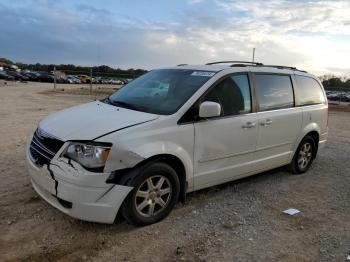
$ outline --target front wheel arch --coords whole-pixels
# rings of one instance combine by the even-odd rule
[[[133,177],[137,174],[142,167],[151,163],[160,162],[166,163],[174,169],[178,176],[180,184],[180,191],[179,200],[184,203],[186,200],[186,194],[188,186],[187,177],[185,166],[181,160],[177,157],[173,155],[169,154],[158,154],[160,155],[155,155],[144,160],[139,163],[135,166],[131,168],[127,168],[119,170],[114,171],[111,175],[106,182],[115,184],[126,185],[129,181]]]
[[[150,162],[134,170],[123,177],[121,182],[125,183],[124,185],[133,187],[133,189],[124,200],[121,208],[121,212],[125,219],[130,223],[142,226],[152,224],[157,222],[161,220],[167,216],[171,211],[176,204],[179,197],[180,187],[178,176],[176,172],[172,167],[165,163],[160,161]],[[158,176],[168,178],[172,189],[170,192],[173,192],[169,203],[164,210],[159,211],[160,213],[150,217],[145,217],[141,215],[138,211],[138,207],[136,203],[137,193],[139,189],[140,185],[144,184],[147,179],[154,177]],[[148,191],[149,196],[144,196],[146,201],[151,201],[150,195],[155,194],[153,190],[154,187],[152,186],[152,192]],[[153,203],[157,203],[156,199],[152,198]]]

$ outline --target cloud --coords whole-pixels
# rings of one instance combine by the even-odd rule
[[[264,53],[274,45],[280,57],[288,58],[288,60],[296,65],[318,73],[328,72],[330,68],[342,68],[341,72],[350,68],[350,49],[348,48],[350,41],[350,27],[347,23],[350,10],[350,1],[286,1],[282,0],[264,1],[225,1],[217,0],[217,4],[228,14],[239,13],[243,13],[243,19],[233,20],[239,29],[239,35],[243,32],[250,36],[248,41],[258,48],[257,53],[262,52]],[[263,60],[271,60],[278,61],[277,54],[266,57],[263,53]],[[295,58],[289,60],[290,54],[295,54]]]
[[[112,12],[104,8],[97,8],[93,6],[85,4],[79,4],[76,9],[77,9],[78,12],[83,11],[83,12],[87,12],[91,14],[104,15],[110,15],[111,13]]]
[[[250,0],[244,1],[227,1],[217,0],[217,4],[227,12],[229,13],[236,12],[244,12],[247,20],[254,21],[264,21],[274,29],[276,29],[280,32],[287,32],[293,30],[322,33],[339,33],[350,34],[350,28],[343,22],[348,21],[348,15],[350,12],[350,1],[289,1],[285,0],[257,1]]]
[[[187,0],[188,3],[194,5],[192,4],[197,4],[202,2],[204,0]]]
[[[207,6],[198,5],[167,13],[167,20],[158,18],[156,9],[152,20],[129,13],[116,15],[110,8],[84,4],[71,9],[65,7],[64,2],[55,4],[41,0],[39,5],[31,5],[28,13],[28,6],[8,6],[0,3],[0,55],[23,62],[60,63],[71,63],[87,65],[106,64],[123,67],[142,67],[147,69],[183,63],[203,63],[218,60],[251,60],[253,47],[256,47],[256,60],[269,64],[278,64],[295,66],[317,73],[342,73],[350,71],[350,28],[349,23],[350,1],[309,1],[305,2],[280,0],[266,1],[226,1],[216,0]]]

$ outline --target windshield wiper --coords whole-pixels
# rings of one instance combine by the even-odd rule
[[[110,96],[107,97],[100,101],[111,105],[113,105],[113,101],[108,97]]]
[[[109,97],[107,98],[109,103],[112,105],[118,106],[121,107],[128,109],[137,110],[137,108],[133,105],[129,103],[122,101],[112,101]]]

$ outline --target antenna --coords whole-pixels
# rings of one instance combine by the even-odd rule
[[[253,48],[253,52],[252,63],[254,63],[255,57],[255,48]]]

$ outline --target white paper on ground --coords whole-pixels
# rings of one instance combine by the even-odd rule
[[[350,261],[350,255],[347,256],[347,261]]]
[[[283,213],[285,213],[292,216],[298,214],[300,211],[296,209],[292,208],[290,208],[288,209],[283,211]]]

